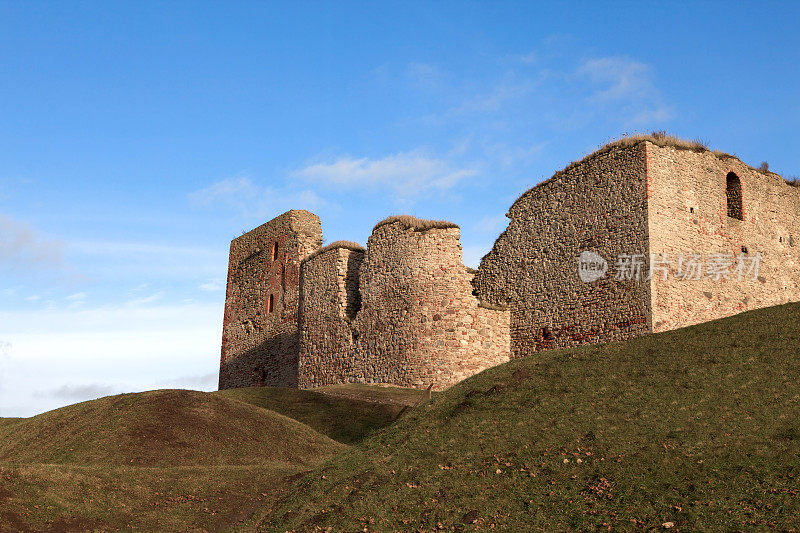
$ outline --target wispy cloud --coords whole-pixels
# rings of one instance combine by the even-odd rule
[[[407,66],[407,76],[416,86],[424,88],[436,88],[442,84],[444,76],[438,66],[426,63],[412,62]]]
[[[199,285],[200,290],[207,292],[218,292],[224,290],[226,284],[225,280],[219,279],[213,279]]]
[[[158,381],[157,384],[160,387],[173,387],[193,389],[204,390],[215,390],[218,385],[218,371],[203,374],[183,376],[171,379]]]
[[[162,290],[158,292],[154,293],[147,296],[138,297],[128,301],[126,304],[128,306],[141,306],[152,303],[161,300],[165,294]]]
[[[66,400],[72,402],[85,401],[115,394],[121,391],[114,386],[91,383],[92,384],[73,385],[69,384],[61,386],[51,390],[34,392],[34,395],[38,397],[51,397],[60,400]]]
[[[278,188],[259,185],[253,181],[251,177],[243,174],[218,181],[202,189],[193,192],[188,195],[189,201],[195,205],[206,207],[216,207],[221,206],[227,209],[233,209],[237,214],[246,218],[270,218],[278,214],[279,206],[291,206],[296,209],[307,209],[313,211],[330,204],[311,189],[296,190],[291,188]]]
[[[366,157],[356,158],[349,156],[342,156],[330,161],[313,163],[297,171],[296,175],[306,180],[326,186],[379,189],[389,190],[396,199],[408,201],[428,191],[446,191],[464,179],[476,174],[476,170],[469,168],[462,168],[447,160],[429,156],[419,151],[393,154],[379,159],[371,159]]]
[[[488,93],[476,95],[468,98],[458,107],[450,112],[454,114],[460,114],[474,112],[492,112],[497,111],[507,102],[521,98],[527,95],[533,87],[533,82],[529,80],[525,80],[515,83],[502,82],[494,86]]]
[[[174,380],[184,387],[201,388],[213,382],[212,378],[201,378],[218,371],[222,308],[221,303],[176,305],[156,301],[148,304],[134,305],[119,304],[73,310],[69,309],[0,311],[0,339],[13,345],[13,351],[0,349],[0,380],[0,416],[26,416],[71,403],[109,394],[159,388],[162,381]]]
[[[653,68],[645,63],[622,56],[610,56],[585,60],[576,70],[576,79],[580,81],[588,81],[591,87],[591,100],[597,104],[616,108],[620,106],[628,123],[634,125],[667,121],[673,116],[669,108],[664,102],[662,94],[655,86]]]
[[[63,254],[64,243],[46,236],[26,223],[14,220],[0,213],[0,265],[12,269],[64,267],[65,265]]]

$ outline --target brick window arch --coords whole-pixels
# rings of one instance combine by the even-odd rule
[[[735,173],[729,172],[726,178],[727,216],[733,218],[743,221],[742,192],[741,181]]]

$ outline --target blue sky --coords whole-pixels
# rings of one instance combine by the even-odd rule
[[[0,416],[22,416],[112,393],[170,387],[215,389],[229,240],[290,208],[307,208],[321,216],[326,242],[342,239],[365,242],[375,222],[389,215],[405,213],[460,223],[465,262],[474,267],[504,227],[504,213],[519,194],[600,145],[627,132],[663,130],[688,138],[701,138],[755,166],[764,160],[782,176],[800,175],[800,3],[530,2],[211,3],[185,2],[0,2]]]

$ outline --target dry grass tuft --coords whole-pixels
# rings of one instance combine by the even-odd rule
[[[374,226],[373,231],[384,225],[395,223],[400,223],[404,228],[416,231],[424,231],[432,229],[460,228],[457,224],[448,221],[420,219],[409,215],[399,215],[397,216],[391,216],[379,222]]]
[[[762,161],[757,169],[763,172],[769,172],[769,163],[766,161]]]
[[[557,178],[562,175],[569,172],[572,168],[590,159],[618,148],[625,148],[635,146],[642,142],[647,141],[661,147],[670,147],[680,150],[689,150],[697,153],[710,152],[722,159],[739,158],[735,155],[710,149],[708,140],[699,137],[692,140],[685,140],[661,130],[654,131],[649,134],[627,134],[600,147],[594,152],[577,161],[573,161],[562,170],[558,171],[550,178],[523,193],[512,206],[534,189]]]
[[[335,241],[316,250],[307,256],[303,261],[308,261],[330,250],[334,249],[343,248],[358,252],[365,253],[365,248],[357,242],[340,240],[341,241]]]
[[[786,183],[792,186],[796,187],[800,187],[800,176],[790,176],[786,178],[785,179]]]

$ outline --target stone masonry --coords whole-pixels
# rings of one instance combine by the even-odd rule
[[[672,259],[694,253],[719,254],[734,258],[741,253],[761,255],[759,272],[756,280],[749,276],[742,282],[734,274],[728,277],[702,276],[700,280],[680,280],[675,276],[678,265],[673,263],[666,281],[659,275],[650,281],[653,331],[669,330],[715,319],[754,309],[800,300],[800,188],[788,184],[779,175],[754,169],[734,157],[720,157],[711,152],[698,153],[646,143],[646,160],[648,171],[649,237],[651,250],[659,255],[666,254]],[[742,220],[729,216],[726,203],[726,179],[732,173],[741,185]]]
[[[219,380],[219,389],[261,385],[297,387],[299,346],[297,318],[299,295],[300,261],[321,245],[322,235],[320,219],[308,211],[292,210],[233,240],[230,250]]]
[[[306,388],[345,382],[386,383],[409,387],[442,389],[483,370],[509,360],[508,311],[481,307],[471,285],[474,274],[461,262],[460,230],[453,224],[424,221],[410,217],[398,217],[377,225],[368,241],[366,251],[333,245],[303,262],[300,310],[300,387]]]
[[[524,193],[509,210],[509,225],[483,260],[474,284],[481,297],[495,304],[507,304],[511,310],[512,356],[521,358],[539,350],[596,342],[613,341],[708,321],[752,309],[800,300],[800,188],[789,185],[778,175],[750,167],[731,155],[654,140],[611,144]],[[607,261],[608,275],[592,282],[583,282],[578,275],[578,258],[585,252],[593,252]],[[739,279],[735,272],[739,253],[750,258],[760,255],[760,272],[756,279]],[[640,277],[620,276],[618,263],[623,256],[640,258]],[[696,279],[686,275],[685,260],[696,255],[702,267]],[[722,258],[731,262],[727,273],[719,276],[707,269]],[[657,259],[660,269],[650,278],[651,258]]]
[[[265,385],[307,388],[346,382],[377,383],[442,389],[494,365],[542,350],[618,340],[708,321],[743,311],[800,300],[800,188],[789,185],[779,175],[750,167],[735,157],[671,138],[653,136],[613,142],[524,193],[508,210],[509,224],[475,272],[461,261],[460,229],[453,223],[394,216],[376,225],[365,249],[355,243],[339,242],[323,247],[319,218],[306,211],[291,211],[234,240],[231,245],[219,388]],[[760,258],[758,274],[739,280],[734,269],[739,258]],[[579,257],[592,256],[598,274],[588,281],[579,270]],[[696,276],[687,276],[685,258],[701,258],[704,264]],[[708,264],[725,260],[729,270],[715,274]],[[638,258],[636,269],[625,272],[624,258]]]

